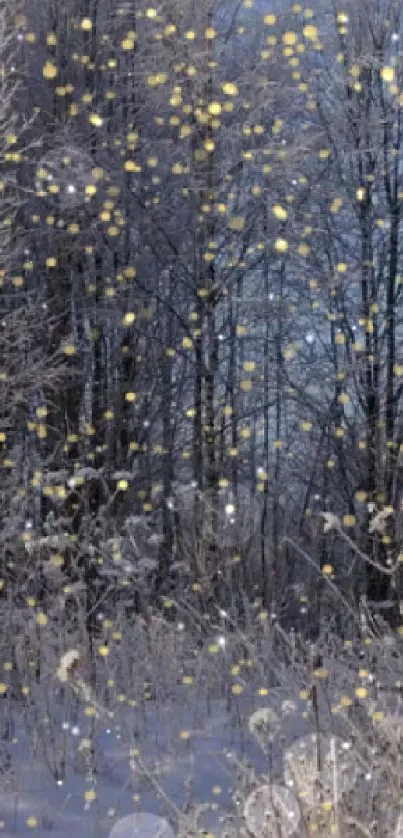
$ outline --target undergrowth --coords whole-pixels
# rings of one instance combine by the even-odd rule
[[[214,829],[224,837],[247,836],[283,838],[294,835],[401,838],[403,834],[402,784],[403,694],[403,637],[380,619],[373,620],[368,612],[361,615],[362,630],[341,638],[324,622],[315,643],[293,630],[284,631],[276,617],[251,604],[242,624],[221,610],[208,619],[188,604],[172,601],[168,610],[124,623],[123,614],[101,622],[98,635],[90,645],[83,630],[70,631],[61,620],[30,612],[3,609],[1,663],[3,674],[0,686],[3,760],[16,727],[24,723],[33,753],[47,766],[56,783],[64,783],[70,772],[81,773],[95,793],[101,757],[97,739],[106,726],[118,732],[129,753],[128,784],[133,774],[151,784],[179,835],[193,836],[202,833],[205,811],[215,804],[196,805],[190,792],[185,812],[164,794],[159,771],[164,760],[157,765],[143,758],[140,746],[150,713],[167,718],[172,741],[190,749],[222,707],[245,741],[257,744],[262,757],[254,763],[250,744],[230,755],[232,804]]]

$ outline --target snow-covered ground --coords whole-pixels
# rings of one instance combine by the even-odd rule
[[[42,835],[51,838],[158,838],[148,822],[123,821],[126,831],[116,830],[120,820],[141,812],[165,818],[180,838],[211,832],[218,837],[228,813],[241,813],[247,796],[270,776],[283,796],[287,781],[283,769],[290,746],[316,729],[317,722],[307,687],[312,673],[296,662],[292,643],[289,663],[281,663],[267,637],[255,639],[253,647],[246,638],[217,636],[200,647],[187,646],[185,634],[163,622],[161,632],[149,645],[149,636],[123,634],[117,654],[98,655],[93,691],[87,687],[85,661],[82,669],[62,669],[59,649],[49,643],[36,647],[13,668],[7,657],[3,663],[8,685],[0,683],[0,837]],[[322,659],[325,665],[315,670],[321,730],[348,739],[356,724],[368,745],[360,748],[365,757],[364,784],[373,781],[375,791],[380,786],[366,755],[371,753],[371,713],[375,710],[376,723],[383,725],[400,777],[400,750],[403,709],[400,689],[392,689],[397,677],[402,683],[399,648],[381,641],[363,647],[358,656],[351,647]],[[251,732],[253,714],[266,721],[265,745],[259,748],[259,731]],[[375,675],[393,691],[378,695],[380,703],[373,706]],[[39,650],[42,667],[40,679],[32,665]],[[390,804],[393,816],[401,814],[394,797]],[[242,646],[251,646],[253,661],[246,658]],[[306,766],[313,761],[305,744]],[[273,741],[269,760],[265,753],[269,741]],[[334,712],[334,706],[344,709],[341,716]],[[387,706],[389,700],[395,705],[392,713]],[[393,778],[390,789],[399,791]],[[323,742],[322,757],[329,745]],[[341,720],[348,715],[347,727]]]
[[[7,734],[0,743],[0,835],[26,837],[37,834],[54,838],[106,838],[120,819],[137,811],[153,813],[169,819],[174,825],[177,819],[175,807],[193,817],[195,809],[201,808],[199,828],[219,833],[221,817],[234,808],[233,793],[236,786],[237,761],[247,757],[258,773],[267,767],[261,751],[248,732],[250,709],[245,702],[235,701],[228,710],[222,701],[189,708],[171,705],[161,708],[150,702],[141,710],[125,710],[116,721],[86,717],[82,710],[55,713],[58,722],[30,724],[29,736],[17,711],[12,725],[7,725],[3,713],[2,728]],[[288,743],[301,733],[302,715],[298,713],[285,724],[284,732]],[[141,834],[133,828],[126,836]],[[152,838],[145,830],[143,838]]]

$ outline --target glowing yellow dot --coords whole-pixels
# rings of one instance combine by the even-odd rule
[[[39,612],[36,617],[36,621],[38,625],[42,626],[46,626],[48,622],[48,618],[47,617],[43,612]]]
[[[44,78],[51,80],[57,77],[58,73],[58,69],[57,68],[51,61],[47,61],[44,66],[42,71],[43,73]]]
[[[124,38],[121,42],[121,46],[124,51],[129,51],[134,49],[135,45],[135,40],[131,38]]]
[[[222,112],[222,107],[220,103],[218,102],[211,102],[208,106],[208,112],[212,115],[218,115]]]
[[[301,690],[299,694],[299,698],[304,701],[309,700],[310,696],[310,693],[306,690]]]
[[[319,679],[326,679],[328,676],[328,671],[326,668],[322,667],[318,667],[318,668],[314,670],[314,675]]]
[[[355,690],[355,694],[357,698],[363,699],[367,697],[367,689],[364,687],[360,687]]]
[[[312,41],[316,41],[318,37],[318,32],[317,27],[311,24],[307,25],[303,28],[303,33],[304,35],[307,39]]]
[[[367,493],[364,491],[357,491],[355,494],[355,498],[359,503],[363,503],[366,501],[367,497]]]
[[[234,216],[229,220],[228,225],[229,228],[234,231],[241,231],[243,230],[245,225],[245,221],[244,217],[240,216]]]
[[[158,73],[160,74],[151,75],[147,77],[147,82],[149,86],[153,87],[158,85],[163,84],[167,81],[167,74],[165,73]]]
[[[244,687],[240,684],[234,684],[232,687],[232,694],[237,696],[241,695],[244,691]]]
[[[124,316],[122,322],[123,325],[126,326],[132,325],[135,322],[136,318],[136,314],[133,312],[127,312]]]
[[[276,251],[280,253],[284,253],[287,252],[289,246],[287,240],[283,238],[277,238],[274,246]]]
[[[394,82],[393,81],[395,77],[395,72],[393,67],[389,66],[386,66],[381,69],[381,76],[383,80],[383,81],[388,82]]]
[[[276,218],[280,220],[286,220],[288,216],[288,212],[285,208],[278,204],[277,204],[273,206],[272,211]]]
[[[287,46],[293,46],[297,41],[297,36],[295,32],[288,31],[290,32],[285,32],[282,37],[282,39],[283,43]]]
[[[97,127],[101,126],[103,121],[99,114],[95,113],[91,113],[88,118],[90,123],[94,126]]]
[[[84,714],[88,717],[93,717],[96,715],[96,711],[94,707],[91,705],[87,705],[84,710]]]
[[[226,82],[222,84],[222,89],[224,93],[224,94],[230,96],[237,95],[239,91],[238,86],[234,83],[230,82]]]
[[[65,344],[65,347],[64,345],[63,350],[64,354],[68,355],[69,356],[76,354],[76,347],[72,344]]]

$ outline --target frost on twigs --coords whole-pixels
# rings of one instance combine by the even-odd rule
[[[77,671],[81,656],[78,651],[73,649],[65,653],[60,660],[59,666],[56,672],[56,678],[63,683],[67,683],[80,700],[84,701],[92,706],[95,716],[99,718],[105,715],[112,719],[113,714],[101,705],[93,694],[91,687],[86,682]]]
[[[383,534],[385,531],[389,519],[393,514],[393,507],[388,506],[383,509],[377,512],[371,520],[369,524],[368,529],[369,533],[372,534],[376,533]]]
[[[262,785],[253,790],[244,803],[244,817],[248,831],[258,838],[264,835],[279,835],[289,838],[297,833],[301,816],[299,804],[295,796],[286,788],[277,784]]]
[[[333,801],[335,797],[340,797],[350,791],[359,776],[359,766],[357,756],[344,741],[331,735],[319,734],[310,734],[299,739],[286,750],[284,757],[285,768],[284,773],[286,783],[309,810],[314,810],[326,800]]]
[[[375,731],[379,740],[384,748],[387,748],[390,758],[400,758],[403,740],[403,717],[401,711],[401,699],[398,693],[393,708],[393,694],[390,696],[381,693],[376,700],[371,699],[368,703],[367,707],[367,711],[370,718],[375,725]]]
[[[74,675],[78,663],[80,659],[80,654],[77,650],[73,649],[68,651],[61,657],[58,669],[57,668],[56,676],[61,682],[65,683],[69,682]]]
[[[48,551],[65,550],[70,544],[69,538],[67,533],[58,533],[56,534],[42,536],[25,542],[25,549],[28,555],[31,556]]]
[[[393,838],[403,838],[403,813],[401,813],[398,818],[395,828],[395,830]]]
[[[249,730],[264,751],[272,743],[279,732],[281,727],[281,720],[279,716],[274,710],[269,707],[264,707],[256,710],[249,719]]]
[[[326,533],[332,530],[340,530],[341,526],[341,523],[338,517],[334,514],[326,511],[321,513],[324,520],[324,532]]]

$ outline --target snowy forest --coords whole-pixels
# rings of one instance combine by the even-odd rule
[[[223,698],[249,717],[249,733],[271,763],[274,739],[281,727],[276,709],[257,718],[248,690],[265,697],[272,688],[295,692],[315,730],[316,788],[308,791],[293,777],[300,799],[309,800],[308,814],[288,798],[290,785],[248,785],[243,774],[246,826],[229,823],[225,836],[316,835],[403,837],[403,815],[396,804],[401,783],[402,716],[376,704],[374,673],[381,660],[384,691],[401,697],[401,681],[395,683],[403,652],[403,4],[401,0],[311,0],[311,6],[289,0],[0,0],[0,724],[12,709],[38,741],[43,701],[60,734],[59,708],[66,701],[103,725],[125,701],[130,708],[164,703],[182,684],[218,704]],[[324,695],[336,687],[358,750],[349,761],[325,741]],[[372,779],[372,810],[352,813],[346,821],[339,801]],[[4,818],[5,836],[53,828],[38,815]],[[89,734],[84,739],[89,809],[95,800],[94,748]],[[62,785],[69,759],[49,756],[43,729],[41,758]],[[153,825],[132,823],[112,835],[154,838]],[[200,834],[197,820],[176,821],[179,835]],[[81,834],[109,834],[101,821]],[[383,827],[381,797],[394,822]],[[135,664],[142,686],[133,686],[129,661]],[[187,728],[178,734],[183,747],[192,737]]]

